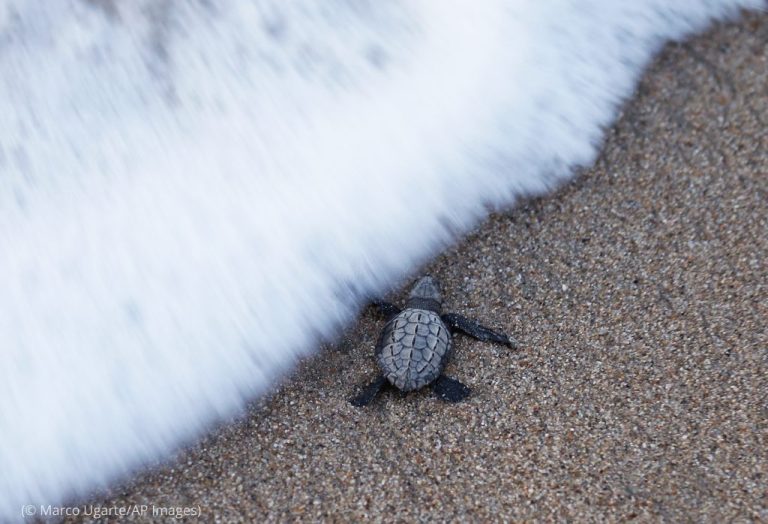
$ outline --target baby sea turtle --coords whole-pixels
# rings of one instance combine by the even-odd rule
[[[482,341],[503,344],[513,348],[517,346],[515,341],[506,335],[487,328],[474,321],[455,313],[441,314],[442,299],[438,282],[428,275],[418,280],[410,293],[405,309],[401,310],[395,305],[384,302],[376,302],[380,309],[389,318],[375,347],[375,356],[382,373],[356,397],[350,401],[354,406],[364,406],[370,403],[384,386],[388,383],[405,392],[416,390],[428,385],[444,400],[457,403],[469,395],[470,389],[458,381],[441,374],[451,353],[453,333],[461,332]]]

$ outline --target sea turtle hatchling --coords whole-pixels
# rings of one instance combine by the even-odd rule
[[[458,403],[469,395],[470,389],[462,383],[443,374],[443,370],[451,353],[453,332],[461,332],[482,341],[503,344],[513,348],[517,346],[515,341],[506,335],[487,328],[474,321],[455,313],[441,314],[442,299],[438,283],[433,277],[425,276],[418,280],[410,293],[405,309],[401,310],[395,305],[384,302],[376,303],[388,319],[375,348],[375,356],[382,373],[356,397],[350,401],[354,406],[364,406],[370,403],[384,386],[388,383],[405,392],[416,390],[428,385],[444,400]]]

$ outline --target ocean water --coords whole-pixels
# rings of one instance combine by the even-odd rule
[[[252,2],[191,0],[0,0],[0,520],[18,519],[22,504],[54,504],[120,478],[150,460],[166,456],[274,385],[293,363],[354,319],[364,299],[404,277],[495,209],[511,206],[519,196],[544,193],[592,161],[620,103],[630,95],[644,67],[663,43],[704,29],[713,20],[737,16],[740,8],[766,8],[764,0],[407,0],[265,0]]]

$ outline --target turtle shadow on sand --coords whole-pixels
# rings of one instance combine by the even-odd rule
[[[511,348],[517,348],[517,343],[507,335],[483,326],[477,322],[455,313],[441,314],[442,298],[438,282],[430,276],[424,276],[416,282],[410,293],[404,310],[393,304],[380,301],[374,302],[388,319],[375,348],[375,356],[381,372],[375,380],[364,388],[361,393],[349,402],[358,407],[368,405],[386,385],[390,385],[404,392],[413,391],[429,385],[440,398],[448,402],[458,402],[470,395],[470,389],[460,382],[443,374],[443,370],[451,354],[453,334],[460,332],[482,341],[506,345]]]

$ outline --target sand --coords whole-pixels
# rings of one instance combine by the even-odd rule
[[[447,372],[472,387],[470,400],[453,406],[424,391],[405,396],[388,391],[367,409],[354,408],[346,400],[375,375],[372,350],[383,320],[368,310],[339,343],[301,365],[267,401],[254,402],[245,418],[225,425],[174,459],[91,501],[103,507],[145,504],[159,508],[197,508],[206,522],[471,520],[475,521],[768,521],[768,131],[768,15],[750,15],[737,24],[721,25],[686,44],[669,45],[650,68],[606,140],[598,163],[558,192],[495,215],[466,240],[423,270],[441,278],[447,307],[507,331],[522,343],[517,352],[460,337]],[[137,520],[170,520],[150,513]]]

